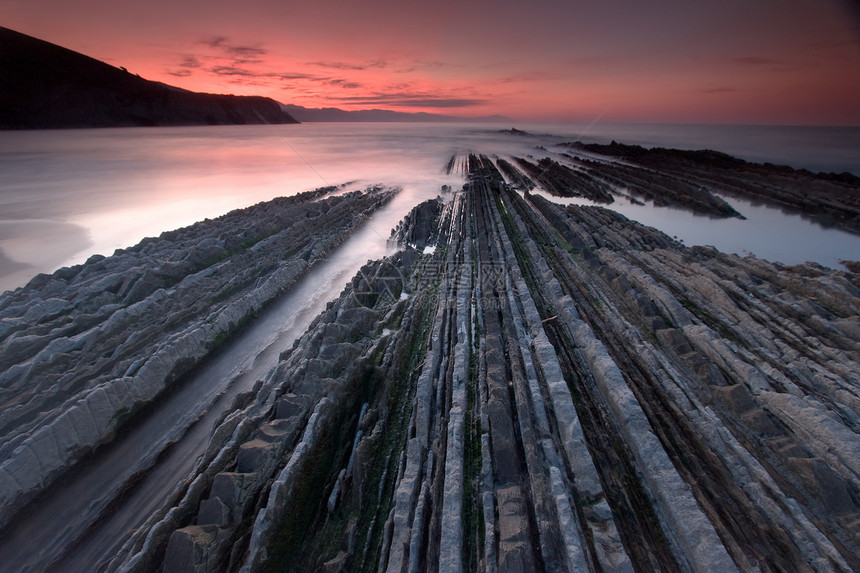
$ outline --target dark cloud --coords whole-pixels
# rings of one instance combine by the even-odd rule
[[[229,46],[226,51],[231,55],[238,58],[248,59],[267,54],[269,51],[262,48],[250,46]]]
[[[437,60],[415,59],[410,62],[406,62],[399,68],[392,71],[402,74],[416,72],[414,71],[433,69],[433,70],[445,67],[450,68],[457,68],[461,66]]]
[[[269,53],[267,50],[257,45],[243,45],[230,43],[229,38],[225,36],[216,36],[200,41],[200,43],[213,49],[221,52],[236,64],[261,63],[261,57]]]
[[[364,85],[358,82],[348,81],[344,79],[333,79],[328,81],[329,84],[337,86],[348,89],[354,89],[362,87]]]
[[[195,69],[201,68],[203,65],[197,57],[193,55],[184,55],[178,65],[178,69],[173,68],[169,68],[164,71],[170,75],[176,77],[187,77],[191,75]]]
[[[192,55],[186,55],[183,59],[179,66],[185,68],[198,68],[202,67],[202,64],[196,56]]]
[[[214,48],[220,48],[223,44],[227,42],[228,38],[224,36],[215,36],[210,38],[201,40],[199,43]]]
[[[322,78],[312,75],[300,73],[257,72],[248,69],[235,66],[212,66],[208,71],[220,76],[229,76],[287,81],[296,80],[331,81],[326,78]]]
[[[472,98],[457,98],[443,97],[424,94],[376,94],[368,96],[340,97],[332,98],[342,103],[373,105],[384,105],[396,107],[457,108],[468,107],[486,104],[487,100]]]
[[[248,70],[234,66],[214,66],[208,70],[215,74],[223,76],[232,76],[255,77],[265,74],[258,74],[249,70]]]
[[[283,80],[295,80],[302,79],[324,81],[326,80],[326,78],[322,78],[314,75],[301,73],[273,73],[269,74],[266,74]]]
[[[440,108],[455,108],[476,106],[486,104],[487,100],[467,98],[432,98],[428,99],[414,98],[409,98],[405,100],[391,102],[390,105],[399,106],[410,106]]]
[[[350,70],[359,71],[374,68],[382,69],[388,67],[388,62],[382,59],[378,59],[365,63],[359,64],[331,61],[325,61],[309,62],[308,65],[311,65],[326,68],[342,70]]]

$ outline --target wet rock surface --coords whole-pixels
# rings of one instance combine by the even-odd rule
[[[614,193],[611,177],[641,177],[642,189],[693,208],[721,212],[719,198],[697,182],[678,185],[641,167],[560,156],[554,180],[525,169],[541,162],[471,155],[452,157],[445,170],[464,169],[468,183],[451,197],[418,205],[390,235],[391,255],[367,263],[259,383],[221,416],[195,469],[174,493],[100,565],[106,571],[663,571],[851,571],[860,569],[860,284],[857,274],[808,264],[790,267],[683,244],[601,207],[560,206],[530,190],[587,184]],[[91,348],[96,365],[108,353],[98,340],[51,336],[88,296],[115,314],[136,307],[122,303],[146,272],[129,285],[102,274],[80,302],[56,285],[73,281],[90,265],[107,265],[113,257],[39,279],[13,296],[41,293],[28,304],[0,303],[4,317],[7,371],[25,373],[43,352],[49,373]],[[317,233],[301,248],[274,238],[293,231],[274,231],[242,250],[243,265],[258,268],[254,253],[321,253],[318,228],[341,213],[375,208],[389,196],[380,190],[340,197],[296,199]],[[4,450],[20,457],[20,468],[39,468],[67,447],[57,438],[36,440],[40,428],[63,422],[82,436],[103,436],[101,427],[70,415],[23,415],[35,393],[20,402],[21,422],[9,421],[32,429]],[[93,385],[86,402],[69,390],[65,403],[92,413],[116,412],[115,399],[102,385]],[[149,360],[117,353],[124,379],[137,377],[158,354],[142,343]],[[173,287],[143,283],[144,300],[167,307]],[[202,261],[217,254],[218,244],[204,239],[181,251]],[[84,318],[99,335],[113,319]],[[177,340],[166,326],[152,326],[169,341]],[[247,276],[243,284],[265,285],[269,279]],[[136,328],[116,322],[134,342]],[[212,317],[217,299],[200,302]],[[155,311],[132,314],[138,322]]]
[[[850,571],[860,567],[858,444],[858,286],[854,274],[807,265],[790,267],[683,246],[658,232],[598,207],[562,207],[535,195],[513,193],[490,158],[470,156],[470,181],[448,204],[425,203],[395,232],[403,250],[366,266],[268,375],[253,402],[227,416],[203,468],[177,505],[166,506],[127,543],[108,569],[127,571],[241,570],[402,571],[684,571],[779,570]],[[436,250],[422,254],[407,243],[426,244],[432,235]]]
[[[778,165],[752,163],[712,150],[690,151],[660,148],[649,149],[613,142],[609,145],[574,143],[564,144],[569,150],[598,154],[594,157],[578,157],[590,172],[628,188],[632,194],[654,201],[658,204],[685,206],[699,212],[720,216],[737,216],[733,209],[713,193],[779,206],[788,211],[799,214],[825,226],[836,227],[849,232],[860,233],[860,178],[849,173],[813,173],[807,170]],[[609,163],[600,157],[613,159]]]
[[[538,182],[553,195],[563,197],[583,197],[599,203],[609,204],[614,201],[613,196],[601,182],[585,173],[572,168],[546,157],[534,163],[522,158],[515,158],[516,163],[531,179],[525,178],[518,174],[516,168],[511,168],[510,164],[500,163],[499,167],[514,177],[517,182],[522,181],[528,185],[533,180]]]
[[[332,189],[323,189],[293,197],[277,199],[161,235],[108,257],[92,256],[86,264],[35,277],[28,286],[0,296],[0,368],[0,435],[0,525],[7,523],[16,512],[94,448],[110,441],[135,414],[156,399],[301,276],[317,261],[348,237],[371,212],[388,201],[394,192],[380,189],[331,196]]]

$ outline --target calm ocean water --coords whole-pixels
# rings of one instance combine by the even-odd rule
[[[258,202],[330,184],[359,188],[378,183],[403,187],[403,191],[393,205],[371,221],[373,239],[367,242],[367,258],[381,256],[390,230],[415,203],[438,194],[442,185],[461,186],[462,176],[442,174],[442,167],[453,153],[534,154],[535,146],[575,140],[624,143],[692,149],[717,149],[752,161],[769,162],[820,171],[848,171],[860,175],[860,128],[639,125],[516,125],[542,137],[524,138],[497,133],[512,125],[416,124],[349,124],[241,126],[0,132],[0,291],[23,285],[37,273],[79,263],[95,253],[106,255],[148,237]],[[747,253],[790,264],[811,260],[833,267],[842,259],[860,259],[860,237],[823,228],[779,211],[735,202],[748,221],[715,221],[675,210],[618,205],[618,211],[684,240],[686,244],[709,244],[727,252]]]
[[[850,172],[860,177],[860,127],[768,126],[733,125],[679,125],[580,124],[553,127],[551,133],[558,133],[566,139],[580,140],[588,142],[605,143],[615,140],[622,143],[642,145],[648,147],[665,147],[689,150],[710,149],[724,152],[749,161],[762,163],[767,162],[808,169],[815,172]],[[543,126],[531,126],[536,131]]]

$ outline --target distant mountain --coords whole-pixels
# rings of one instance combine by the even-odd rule
[[[504,116],[498,115],[469,118],[426,113],[408,113],[377,109],[348,111],[337,108],[309,108],[288,104],[281,104],[282,109],[301,122],[505,122],[510,120]]]
[[[144,79],[127,71],[64,48],[5,28],[0,27],[0,129],[20,129],[139,126],[220,125],[225,124],[298,123],[271,98],[195,93]]]

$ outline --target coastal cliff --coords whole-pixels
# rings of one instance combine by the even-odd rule
[[[106,127],[265,124],[298,123],[273,100],[265,97],[224,95],[197,93],[146,80],[127,71],[61,47],[0,27],[0,129],[36,129]]]
[[[443,170],[464,173],[464,187],[416,206],[390,234],[390,256],[367,262],[256,383],[233,395],[193,454],[192,469],[167,484],[167,493],[89,562],[100,571],[607,571],[856,571],[860,567],[860,274],[811,264],[788,266],[684,244],[600,206],[563,206],[545,197],[552,194],[608,203],[620,194],[721,217],[740,217],[717,193],[720,170],[687,177],[670,166],[658,169],[627,157],[621,163],[582,149],[550,158],[454,155]],[[29,514],[62,490],[122,436],[150,418],[200,367],[376,212],[394,199],[396,189],[325,189],[256,205],[33,280],[28,286],[0,296],[0,431],[0,557],[18,569],[60,570],[81,546],[198,423],[189,416],[119,483],[43,544]],[[849,229],[856,214],[850,192],[840,204],[825,206]],[[855,190],[851,181],[829,180],[823,185]]]

